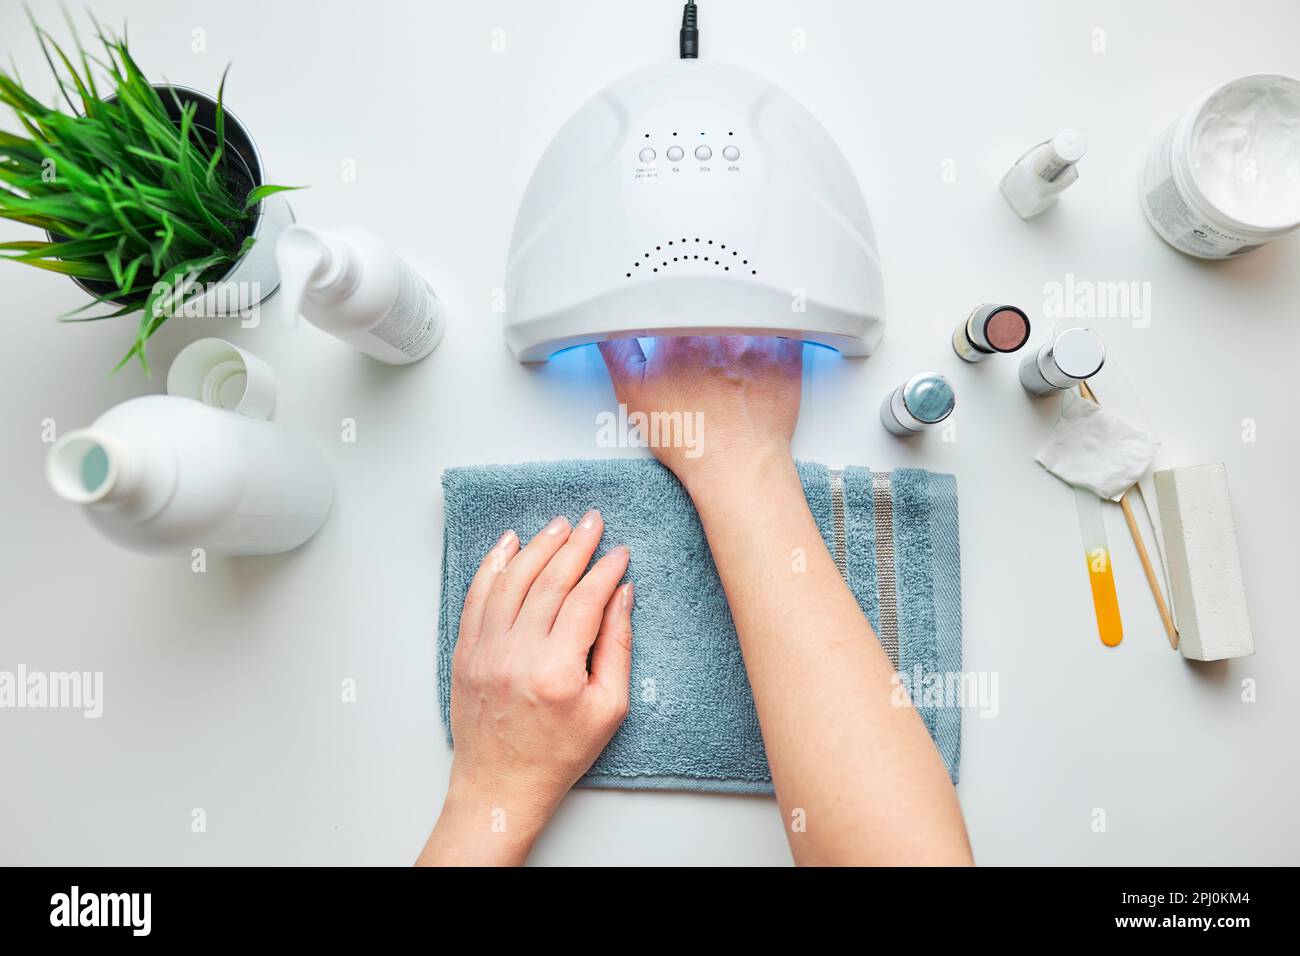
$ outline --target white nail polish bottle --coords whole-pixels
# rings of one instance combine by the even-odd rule
[[[1034,147],[1022,156],[1001,180],[1001,191],[1015,212],[1024,220],[1039,214],[1056,202],[1061,192],[1078,179],[1077,163],[1086,152],[1086,140],[1078,130],[1065,129],[1049,140]]]

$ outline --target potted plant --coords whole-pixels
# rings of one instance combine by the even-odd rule
[[[88,55],[74,29],[75,60],[33,20],[36,35],[68,109],[42,104],[15,74],[0,69],[0,101],[15,112],[22,132],[0,132],[0,216],[45,230],[45,239],[0,243],[0,257],[71,277],[94,297],[91,303],[63,318],[108,318],[141,312],[133,342],[117,368],[136,356],[147,374],[147,340],[171,315],[244,315],[278,287],[274,248],[279,230],[293,221],[282,191],[293,188],[267,184],[261,159],[251,135],[224,105],[225,73],[214,98],[182,86],[150,84],[130,53],[125,37],[108,34],[93,22],[103,57]],[[80,315],[97,304],[110,306],[112,311],[89,317]]]

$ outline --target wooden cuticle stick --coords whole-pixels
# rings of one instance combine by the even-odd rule
[[[1178,632],[1161,589],[1157,575],[1148,553],[1129,500],[1131,489],[1124,491],[1119,502],[1151,591],[1155,599],[1159,613],[1172,648],[1177,650],[1179,643]],[[1087,382],[1080,382],[1079,387],[1081,396],[1099,405],[1100,403]]]

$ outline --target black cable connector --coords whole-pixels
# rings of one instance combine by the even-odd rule
[[[699,32],[697,24],[697,9],[694,0],[688,0],[683,9],[682,22],[679,37],[679,51],[681,59],[693,59],[698,58],[699,48]]]

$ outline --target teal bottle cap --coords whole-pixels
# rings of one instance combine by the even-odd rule
[[[923,424],[934,424],[944,420],[951,414],[955,406],[955,392],[946,378],[937,373],[925,372],[914,376],[904,385],[902,399],[907,411]]]

